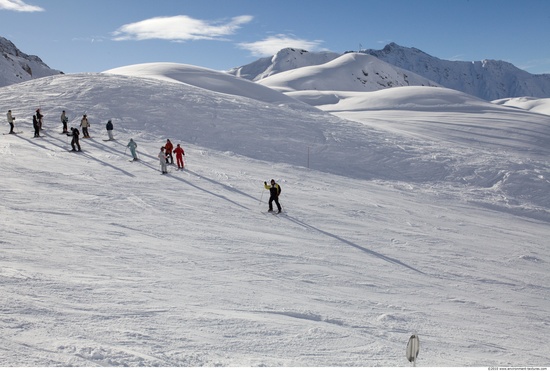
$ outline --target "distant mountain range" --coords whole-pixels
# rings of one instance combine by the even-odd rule
[[[278,80],[288,79],[286,86],[298,86],[293,78],[304,80],[304,73],[289,74],[287,72],[304,68],[310,68],[305,74],[310,76],[312,66],[328,68],[344,68],[339,73],[342,79],[361,81],[362,91],[372,91],[396,86],[411,85],[425,85],[442,86],[463,92],[490,101],[498,99],[514,97],[531,97],[546,98],[550,97],[550,74],[533,75],[506,62],[491,60],[472,62],[442,60],[427,54],[415,48],[408,48],[391,43],[379,51],[371,49],[341,54],[326,52],[309,52],[301,49],[287,48],[280,51],[271,58],[263,58],[247,65],[231,69],[228,73],[254,81],[260,81],[282,73],[287,73],[285,77],[280,75]],[[333,62],[349,54],[362,55],[376,58],[384,63],[377,63],[374,59],[356,57],[356,65],[349,71],[349,63]],[[415,75],[425,78],[421,81],[410,78]],[[354,83],[352,91],[357,91],[360,86]],[[327,87],[319,81],[319,86]],[[392,76],[398,78],[393,81]],[[327,90],[341,90],[335,88]],[[362,69],[365,73],[361,76]]]
[[[0,87],[30,80],[37,78],[60,74],[64,72],[52,69],[43,62],[39,57],[32,55],[28,55],[22,52],[10,41],[0,36],[0,51],[1,55],[0,60]]]
[[[340,54],[332,52],[309,52],[305,50],[287,47],[271,57],[259,59],[252,63],[231,69],[227,73],[285,92],[305,90],[342,91],[375,91],[398,86],[440,86],[460,91],[489,101],[506,98],[525,97],[550,98],[550,74],[533,75],[504,61],[488,60],[471,62],[443,60],[429,55],[415,48],[403,47],[391,42],[380,50],[370,49]],[[24,54],[10,40],[0,37],[0,50],[3,58],[0,58],[0,87],[39,78],[64,73],[48,66],[37,56]]]

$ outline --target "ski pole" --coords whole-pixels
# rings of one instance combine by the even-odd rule
[[[259,204],[261,204],[263,200],[263,196],[265,191],[265,189],[264,189],[261,194],[261,196]]]

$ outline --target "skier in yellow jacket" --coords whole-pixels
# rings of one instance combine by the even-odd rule
[[[264,187],[270,191],[269,205],[269,209],[268,212],[273,212],[273,206],[272,204],[274,201],[278,209],[278,213],[281,213],[282,209],[280,204],[278,200],[281,190],[280,186],[276,183],[274,179],[271,179],[269,186],[266,181],[265,183],[264,181]]]

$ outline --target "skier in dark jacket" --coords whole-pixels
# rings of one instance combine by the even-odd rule
[[[8,110],[7,115],[7,119],[10,126],[10,130],[9,134],[15,134],[14,129],[14,124],[15,118],[12,114],[11,110]]]
[[[264,188],[269,190],[270,192],[269,204],[269,208],[268,212],[273,212],[273,206],[272,204],[274,201],[278,209],[278,213],[281,213],[282,209],[280,204],[278,200],[281,190],[280,186],[276,183],[274,179],[271,179],[270,184],[269,186],[266,181],[265,183],[264,181]]]
[[[70,133],[67,133],[67,136],[72,136],[71,147],[72,145],[72,151],[81,151],[81,148],[79,142],[79,137],[80,133],[78,129],[76,128],[71,127],[70,129]],[[78,149],[78,150],[76,149],[77,147]]]
[[[41,113],[40,109],[37,109],[36,112],[36,117],[38,122],[39,128],[39,130],[42,130],[43,118],[44,117]]]
[[[108,134],[109,140],[114,140],[113,133],[112,135],[113,129],[113,125],[111,120],[108,120],[107,124],[106,125],[106,129]]]
[[[35,138],[41,136],[39,135],[40,129],[39,123],[36,116],[37,115],[33,115],[33,120],[34,136]]]

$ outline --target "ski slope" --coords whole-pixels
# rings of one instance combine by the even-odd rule
[[[351,93],[360,103],[340,98],[317,108],[254,84],[234,86],[232,77],[188,65],[131,66],[118,73],[63,75],[0,88],[0,103],[16,115],[16,128],[24,133],[0,136],[0,188],[2,192],[0,235],[0,366],[268,367],[408,367],[404,353],[411,334],[420,336],[419,367],[549,366],[548,334],[550,327],[549,175],[550,121],[547,116],[484,102],[442,88],[394,88],[359,98]],[[82,153],[71,153],[67,137],[61,134],[60,111],[66,109],[74,127],[85,112],[90,120],[92,139],[81,140]],[[160,175],[157,154],[167,138],[186,149],[187,170]],[[280,182],[284,212],[281,216],[265,215],[268,197],[262,182],[273,178]],[[31,116],[39,106],[45,116],[44,137],[32,139]],[[139,162],[131,162],[126,145],[131,137],[138,143]],[[117,141],[106,141],[105,123],[112,118]]]

